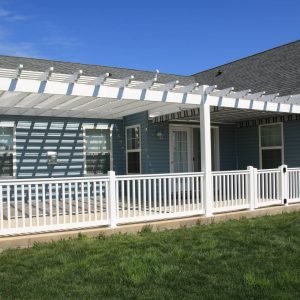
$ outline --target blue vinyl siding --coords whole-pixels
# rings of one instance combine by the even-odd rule
[[[219,142],[220,164],[220,169],[221,171],[226,170],[236,170],[237,168],[237,156],[236,129],[237,131],[236,125],[227,125],[223,124],[218,126],[219,128]]]
[[[125,166],[124,161],[124,150],[123,121],[113,120],[98,120],[82,119],[39,117],[29,117],[3,116],[0,120],[7,121],[14,121],[16,125],[16,162],[17,168],[16,172],[17,178],[48,177],[83,176],[84,172],[83,135],[82,124],[114,124],[113,135],[113,169],[119,174],[123,174]],[[58,154],[58,161],[57,165],[48,165],[47,160],[47,151],[56,151]]]
[[[170,173],[169,158],[169,123],[158,123],[154,124],[149,121],[148,132],[148,142],[147,165],[147,173]],[[164,138],[160,139],[157,137],[157,132],[161,132]]]
[[[246,169],[249,165],[258,168],[259,168],[259,140],[258,127],[246,127],[244,128],[237,128],[237,140],[236,138],[237,148],[238,151],[237,156],[238,162],[237,169],[242,170]]]

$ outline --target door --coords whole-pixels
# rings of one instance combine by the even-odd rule
[[[192,132],[191,128],[178,127],[174,127],[170,129],[170,169],[171,173],[186,172],[192,172],[192,147],[191,149],[192,141]]]

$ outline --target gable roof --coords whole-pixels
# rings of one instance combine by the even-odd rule
[[[262,91],[266,91],[266,94],[278,93],[282,96],[287,95],[300,94],[300,40],[277,47],[251,56],[192,75],[198,83],[208,85],[217,85],[218,89],[224,89],[229,87],[233,87],[238,91],[240,90],[251,89],[253,93]]]
[[[83,70],[83,75],[88,76],[96,77],[101,75],[105,73],[111,73],[111,78],[120,79],[131,75],[135,76],[134,80],[141,81],[145,81],[149,80],[153,78],[155,73],[154,72],[121,68],[78,63],[57,61],[53,60],[30,58],[25,57],[5,56],[0,56],[0,68],[15,69],[22,63],[24,70],[36,71],[43,72],[50,68],[50,67],[54,67],[54,73],[73,74],[79,70]],[[180,85],[185,85],[196,82],[192,76],[184,76],[172,74],[159,73],[158,78],[158,83],[165,83],[173,81],[178,80]]]
[[[234,87],[236,91],[248,89],[251,89],[253,93],[257,92],[264,91],[268,94],[278,93],[282,96],[300,94],[300,40],[287,44],[232,62],[204,71],[188,76],[160,73],[158,79],[158,83],[166,83],[171,81],[178,80],[180,85],[187,85],[191,83],[197,82],[201,85],[217,85],[219,89],[224,89],[230,87]],[[24,66],[24,70],[38,71],[42,72],[47,70],[50,67],[54,67],[55,73],[72,74],[81,69],[84,75],[96,77],[107,72],[110,73],[112,78],[120,79],[131,75],[135,75],[135,80],[142,81],[146,81],[153,78],[154,72],[130,69],[77,63],[24,57],[4,56],[0,56],[0,68],[15,69],[21,64]]]

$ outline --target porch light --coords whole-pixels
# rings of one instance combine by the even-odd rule
[[[164,136],[163,132],[159,131],[158,132],[157,130],[156,135],[159,140],[161,140],[165,137]]]

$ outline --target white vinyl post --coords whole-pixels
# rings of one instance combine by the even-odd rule
[[[117,226],[117,208],[116,190],[116,179],[115,172],[113,171],[108,171],[109,183],[109,188],[108,195],[109,199],[108,200],[109,206],[110,226],[112,228],[118,227]]]
[[[248,166],[247,169],[248,170],[249,170],[248,196],[249,197],[248,199],[250,207],[250,210],[253,211],[257,208],[257,169],[252,166]]]
[[[210,113],[210,105],[207,103],[205,103],[205,96],[203,101],[201,102],[200,107],[200,130],[201,152],[201,170],[204,174],[204,198],[205,216],[212,216],[213,203],[212,194],[212,187],[211,152],[211,136]]]
[[[287,192],[288,175],[287,170],[287,165],[283,165],[279,167],[280,171],[280,188],[282,204],[286,205],[286,206],[288,205]]]

